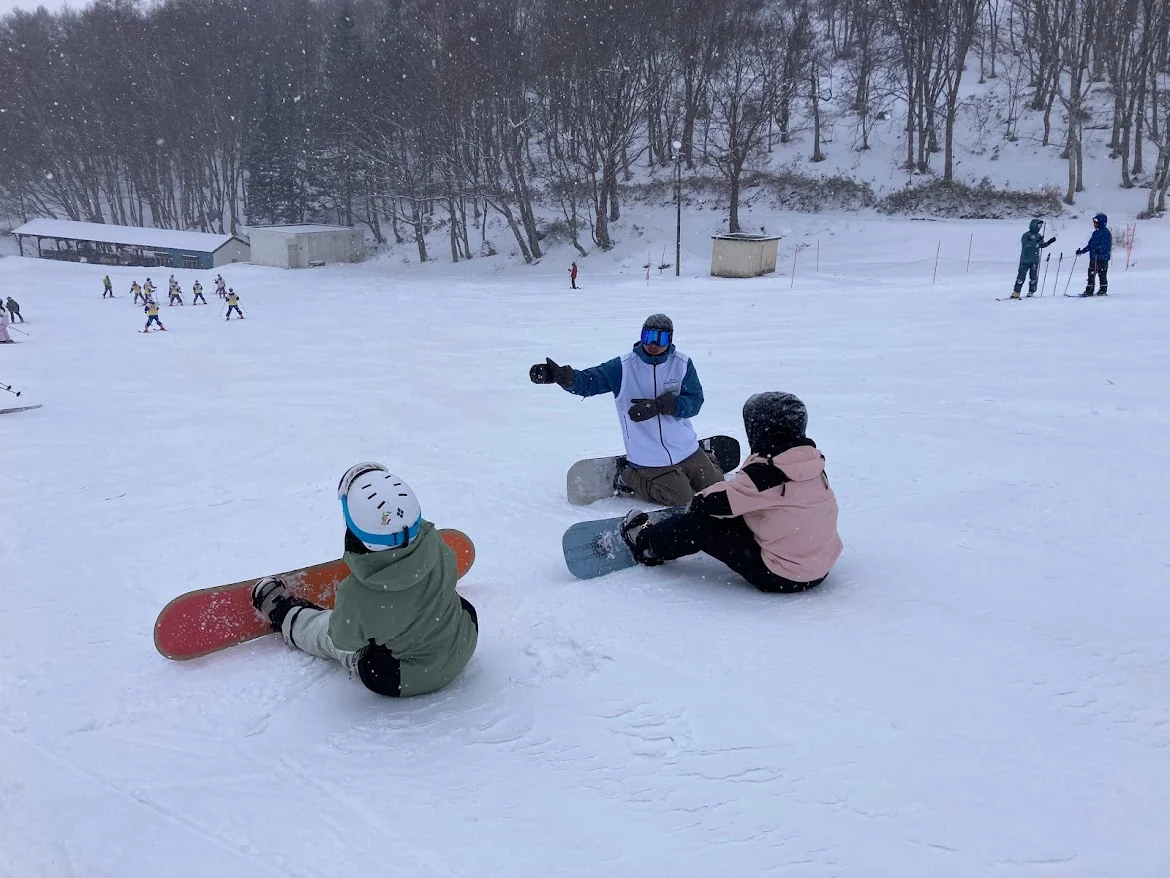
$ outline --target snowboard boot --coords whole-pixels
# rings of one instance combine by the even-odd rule
[[[623,462],[619,464],[617,473],[614,484],[614,493],[619,496],[628,497],[632,497],[635,492],[624,480],[623,476],[629,465]]]
[[[1107,296],[1107,292],[1106,289],[1102,288],[1095,294],[1098,296]]]
[[[304,599],[290,595],[282,579],[278,577],[265,577],[255,584],[252,591],[252,604],[269,622],[273,631],[280,632],[286,616],[294,607],[320,609],[315,605]]]
[[[1080,297],[1093,297],[1095,293],[1091,290],[1087,290],[1080,294]]]
[[[650,522],[647,513],[637,510],[631,510],[625,517],[619,527],[619,531],[638,564],[646,566],[656,566],[662,564],[661,560],[655,558],[652,551],[649,547],[645,531]]]

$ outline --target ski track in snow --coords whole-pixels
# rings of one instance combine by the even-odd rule
[[[136,336],[145,317],[124,298],[102,302],[99,267],[0,259],[0,283],[21,298],[30,338],[0,351],[0,378],[45,407],[0,418],[5,484],[0,511],[0,577],[6,598],[0,649],[0,876],[656,875],[1163,876],[1170,867],[1170,644],[1165,637],[1170,507],[1170,349],[1166,344],[1170,234],[1146,224],[1140,268],[1112,271],[1110,300],[995,303],[1012,281],[1020,223],[935,223],[945,267],[932,287],[927,264],[863,273],[861,267],[917,258],[898,249],[922,224],[817,218],[848,239],[853,270],[826,246],[841,270],[744,282],[625,275],[585,260],[589,292],[570,295],[556,262],[500,274],[466,266],[415,271],[380,263],[290,273],[241,265],[223,269],[250,317],[225,325],[212,308],[161,308],[169,332]],[[621,450],[610,397],[582,401],[527,381],[527,366],[547,356],[582,368],[627,351],[645,315],[659,309],[675,318],[679,346],[695,359],[708,398],[695,427],[742,437],[740,405],[755,390],[786,389],[802,395],[840,503],[845,555],[825,585],[801,596],[759,595],[708,558],[577,582],[564,569],[559,536],[573,522],[623,514],[623,500],[576,508],[564,501],[564,473],[573,460]],[[464,675],[441,693],[400,703],[377,698],[331,664],[289,650],[274,636],[182,665],[159,658],[150,639],[155,613],[181,591],[317,562],[340,551],[334,480],[358,459],[382,460],[414,486],[429,518],[472,535],[479,558],[460,588],[481,612],[480,650]],[[971,228],[1012,251],[962,269]],[[109,270],[120,295],[142,269]],[[175,271],[185,290],[198,273]]]

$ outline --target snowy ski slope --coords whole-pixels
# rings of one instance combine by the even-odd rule
[[[248,313],[247,321],[217,319],[210,272],[201,275],[211,306],[160,309],[169,332],[147,335],[126,290],[142,270],[111,270],[119,299],[101,301],[100,268],[0,258],[0,289],[18,296],[28,319],[21,345],[0,347],[0,377],[44,408],[0,418],[0,876],[742,876],[1163,876],[1170,870],[1170,590],[1169,234],[1147,223],[1132,271],[1115,264],[1110,299],[1007,302],[1023,223],[927,223],[784,217],[821,249],[821,271],[785,275],[749,282],[641,276],[636,255],[583,262],[580,294],[567,292],[566,259],[496,272],[488,259],[442,269],[377,263],[294,272],[240,266],[224,272]],[[564,570],[559,536],[571,522],[623,512],[617,500],[578,510],[563,499],[565,469],[577,458],[621,449],[611,403],[528,384],[527,366],[545,356],[582,367],[627,350],[644,316],[659,309],[674,317],[679,347],[694,357],[708,397],[696,429],[742,436],[739,406],[755,390],[789,389],[805,399],[841,505],[845,555],[824,587],[793,597],[757,594],[712,560],[693,559],[581,583]],[[382,460],[414,486],[429,518],[473,535],[480,557],[460,589],[480,610],[479,653],[463,677],[438,695],[400,702],[378,699],[331,665],[290,650],[274,637],[187,664],[168,663],[153,651],[150,628],[158,608],[181,591],[317,562],[340,552],[342,527],[334,492],[340,472],[359,459]],[[1083,218],[1058,229],[1066,253],[1089,237]],[[188,298],[195,272],[177,272]]]

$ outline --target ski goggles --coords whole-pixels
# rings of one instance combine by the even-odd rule
[[[643,329],[641,335],[641,344],[664,347],[669,347],[672,340],[672,332],[668,330]]]

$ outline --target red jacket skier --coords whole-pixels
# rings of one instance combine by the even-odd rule
[[[575,281],[576,281],[578,273],[578,264],[574,261],[569,270],[571,285],[571,289],[577,289]]]

